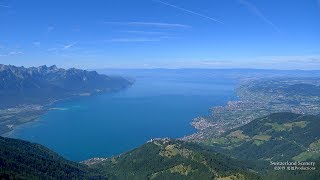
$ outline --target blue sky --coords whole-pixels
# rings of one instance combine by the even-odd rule
[[[30,0],[26,1],[18,0],[0,0],[0,63],[27,66],[50,65],[55,64],[62,67],[73,67],[89,69],[96,68],[261,68],[284,69],[320,69],[320,0],[175,0],[94,0],[88,1],[70,0],[66,1],[58,0]]]

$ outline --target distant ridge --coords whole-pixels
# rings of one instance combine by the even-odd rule
[[[111,77],[99,74],[95,71],[89,71],[72,68],[70,69],[63,69],[56,66],[43,66],[26,68],[0,64],[0,97],[2,101],[0,107],[7,107],[16,106],[21,104],[38,103],[47,103],[59,99],[82,94],[91,94],[96,92],[113,91],[119,90],[128,87],[132,83],[121,77]]]
[[[292,72],[296,71],[305,72],[320,72],[320,68],[319,70],[313,69],[307,70],[309,69],[272,69],[254,68],[187,68],[183,67],[179,68],[171,68],[167,67],[169,68],[109,68],[95,69],[91,69],[95,71],[106,70],[179,70],[202,70],[221,71],[267,71]]]

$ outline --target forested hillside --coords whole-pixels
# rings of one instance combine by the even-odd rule
[[[243,162],[216,152],[212,151],[205,146],[203,146],[193,143],[189,143],[176,140],[163,139],[159,140],[153,140],[136,149],[118,156],[106,159],[92,159],[84,162],[84,163],[97,170],[101,176],[102,174],[111,179],[191,179],[204,179],[225,178],[248,179],[257,179],[260,177],[252,170],[253,164]]]
[[[60,156],[56,153],[41,145],[28,142],[22,140],[12,139],[0,137],[0,177],[6,179],[56,179],[60,178],[67,179],[84,178],[88,172],[87,166],[66,160]]]

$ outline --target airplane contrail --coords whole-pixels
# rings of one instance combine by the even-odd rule
[[[251,3],[245,0],[238,0],[238,2],[247,7],[250,11],[261,19],[266,23],[272,27],[275,31],[280,32],[281,32],[279,28],[270,20],[254,5]]]
[[[213,21],[223,24],[222,22],[216,19],[203,14],[198,13],[184,8],[171,4],[170,3],[158,0],[152,0],[152,1],[163,4],[164,5],[180,10],[191,14],[196,15],[203,18],[208,19],[212,21]]]

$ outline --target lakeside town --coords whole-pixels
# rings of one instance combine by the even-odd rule
[[[199,117],[195,118],[191,123],[192,126],[196,128],[198,132],[182,138],[184,140],[190,140],[194,141],[203,140],[217,136],[231,129],[239,127],[248,123],[257,118],[260,118],[268,115],[272,113],[283,112],[290,112],[298,114],[315,115],[320,114],[320,89],[319,84],[320,80],[316,79],[284,79],[286,80],[278,79],[260,79],[256,80],[248,81],[240,85],[236,90],[239,100],[233,101],[229,101],[227,105],[214,107],[210,109],[211,113],[209,116]]]

